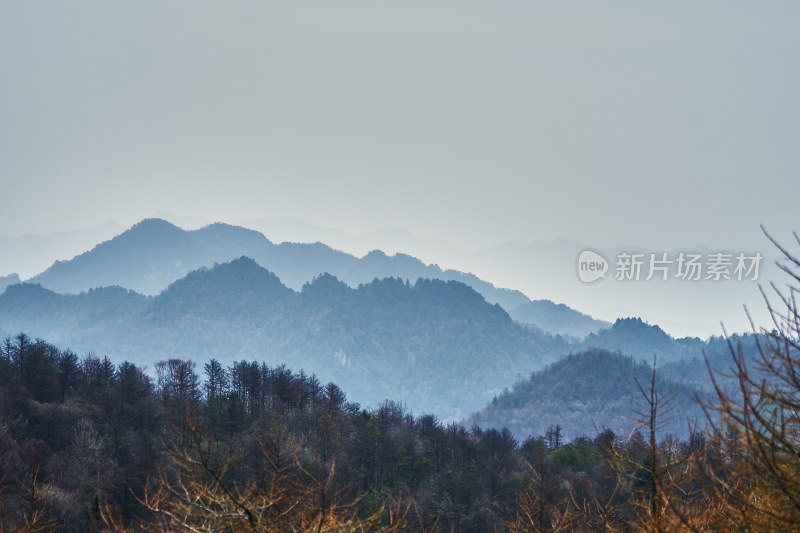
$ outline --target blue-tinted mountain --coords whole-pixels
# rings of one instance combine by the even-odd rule
[[[21,281],[19,277],[15,272],[6,276],[0,276],[0,295],[8,286],[20,283]]]
[[[483,410],[472,417],[471,421],[482,427],[508,428],[521,439],[544,434],[549,426],[559,425],[568,440],[583,435],[596,436],[595,429],[609,428],[622,435],[629,434],[636,426],[634,412],[645,412],[647,405],[637,384],[637,380],[646,389],[650,386],[652,367],[629,356],[598,349],[592,349],[572,354],[516,383],[512,388],[499,395]],[[666,425],[662,437],[668,433],[684,436],[688,433],[687,417],[703,422],[704,416],[701,408],[694,400],[694,389],[665,377],[657,372],[657,388],[665,398],[669,390],[676,400],[670,404],[675,407],[670,412],[669,405],[662,407]]]
[[[90,350],[122,362],[125,358],[144,365],[175,356],[203,360],[214,357],[227,364],[239,359],[259,359],[271,365],[285,363],[341,385],[356,400],[373,406],[387,398],[406,403],[414,412],[432,412],[443,418],[462,417],[482,407],[520,372],[526,374],[545,365],[567,351],[567,344],[561,338],[539,333],[516,323],[501,306],[488,303],[483,296],[461,282],[425,279],[413,283],[399,278],[384,278],[352,288],[332,275],[319,276],[296,291],[284,286],[276,275],[245,256],[230,262],[192,272],[153,298],[116,287],[93,290],[78,295],[60,294],[34,284],[13,285],[0,299],[0,328],[6,335],[21,331],[85,352]],[[171,232],[177,244],[182,237],[178,232]]]
[[[227,261],[242,255],[250,255],[272,245],[261,233],[223,224],[213,224],[199,230],[185,231],[161,219],[145,219],[121,234],[68,261],[59,261],[29,281],[61,293],[77,293],[98,287],[117,285],[145,294],[157,294],[172,282],[201,267]]]
[[[472,419],[483,427],[508,427],[520,438],[541,434],[549,425],[561,424],[567,438],[573,438],[582,434],[593,435],[595,424],[599,430],[606,426],[618,433],[628,432],[635,426],[625,414],[645,408],[636,380],[645,385],[649,383],[654,361],[657,368],[658,388],[662,393],[674,389],[678,404],[665,431],[685,438],[688,434],[687,417],[697,418],[702,426],[706,419],[696,398],[716,398],[717,394],[709,374],[709,368],[715,373],[716,384],[734,399],[741,394],[738,382],[730,378],[734,352],[746,360],[752,375],[770,379],[769,373],[761,373],[759,342],[762,347],[765,341],[763,335],[744,334],[728,338],[712,337],[704,341],[696,338],[673,338],[657,326],[648,324],[637,318],[617,319],[612,328],[589,336],[585,341],[572,345],[576,352],[514,384],[512,390],[506,390]]]
[[[149,311],[155,315],[164,317],[181,316],[201,313],[226,322],[231,316],[239,315],[243,310],[247,312],[261,311],[290,297],[295,292],[283,285],[274,274],[261,267],[254,260],[245,257],[219,265],[211,269],[204,268],[190,273],[185,277],[171,284],[159,297],[155,298]]]
[[[9,286],[0,298],[0,332],[3,336],[16,334],[21,331],[30,331],[37,336],[43,336],[50,332],[66,345],[99,336],[104,337],[111,331],[124,330],[146,307],[152,299],[120,287],[107,287],[96,289],[77,295],[56,293],[37,284],[25,283]],[[119,336],[119,349],[125,351],[132,349],[126,337]],[[85,351],[92,351],[93,346],[82,344]]]
[[[573,337],[581,339],[591,334],[611,327],[610,323],[595,319],[563,304],[558,304],[548,300],[535,300],[520,304],[509,311],[514,319],[524,323],[533,324],[545,331],[555,334]]]
[[[702,356],[702,351],[708,346],[707,341],[690,337],[675,339],[665,332],[658,325],[650,325],[638,318],[621,318],[616,320],[612,327],[589,335],[580,345],[589,348],[598,348],[613,351],[619,351],[636,359],[650,361],[655,353],[664,361],[674,361],[693,358]]]
[[[427,265],[412,256],[400,253],[389,256],[377,249],[360,258],[331,248],[321,243],[272,243],[261,233],[240,227],[216,223],[197,230],[186,231],[162,219],[146,219],[114,238],[68,261],[59,261],[29,281],[61,293],[77,293],[98,287],[118,285],[146,295],[157,295],[170,284],[196,269],[230,261],[241,256],[249,257],[278,276],[283,284],[295,290],[324,273],[331,273],[351,287],[388,277],[412,280],[423,278],[460,281],[479,292],[489,303],[499,303],[516,320],[534,325],[545,331],[580,337],[607,325],[566,307],[531,300],[519,291],[499,288],[471,274],[452,270],[443,270],[436,265]]]

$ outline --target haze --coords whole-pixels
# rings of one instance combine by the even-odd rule
[[[800,4],[793,2],[674,2],[654,6],[637,2],[245,2],[88,2],[50,3],[0,2],[0,195],[0,237],[92,227],[112,220],[124,227],[159,211],[228,222],[287,216],[356,234],[391,226],[474,250],[513,241],[527,242],[567,238],[594,247],[638,246],[656,251],[694,245],[751,250],[766,244],[757,225],[764,224],[784,240],[795,227],[800,165],[800,32]],[[525,282],[519,274],[491,280],[518,289]]]

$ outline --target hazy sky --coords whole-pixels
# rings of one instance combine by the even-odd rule
[[[796,214],[800,185],[800,2],[645,2],[423,1],[303,2],[231,1],[41,2],[0,0],[0,237],[73,228],[114,220],[125,225],[160,211],[230,221],[267,216],[290,216],[355,232],[393,225],[467,246],[567,237],[598,246],[636,244],[653,248],[715,242],[755,231],[761,222],[782,233],[799,227]]]

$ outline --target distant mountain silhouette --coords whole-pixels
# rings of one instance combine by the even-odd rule
[[[156,295],[174,281],[199,268],[229,261],[241,256],[251,257],[258,263],[276,274],[287,287],[297,290],[320,274],[329,273],[352,287],[386,277],[414,280],[424,278],[460,281],[478,291],[489,303],[499,303],[516,320],[535,325],[544,331],[580,337],[609,325],[604,322],[595,320],[566,306],[531,300],[519,291],[498,288],[472,274],[451,270],[443,270],[436,265],[427,265],[412,256],[400,253],[390,256],[376,249],[360,258],[331,248],[321,243],[272,243],[261,233],[236,226],[218,223],[196,230],[186,231],[162,219],[146,219],[114,238],[68,261],[60,261],[28,281],[60,293],[77,293],[97,287],[118,285],[146,295]]]
[[[108,336],[106,332],[122,330],[132,325],[132,318],[143,311],[148,302],[153,299],[119,287],[106,287],[75,295],[58,294],[39,285],[28,283],[9,286],[0,297],[0,334],[9,335],[28,330],[35,336],[42,337],[52,332],[65,346],[73,342],[82,342],[81,347],[86,353],[100,347],[84,343],[86,339]],[[128,340],[130,336],[117,335],[118,349],[122,351],[133,350],[136,343]]]
[[[145,219],[119,235],[68,261],[58,261],[49,268],[29,281],[61,293],[76,293],[97,287],[117,285],[145,294],[157,294],[173,281],[200,267],[230,260],[241,255],[249,255],[272,245],[261,233],[223,224],[214,224],[199,230],[185,231],[161,219]]]
[[[580,387],[588,386],[614,396],[619,380],[631,382],[657,353],[661,379],[673,382],[682,381],[687,390],[710,390],[703,355],[705,351],[713,368],[724,371],[730,364],[727,340],[715,336],[705,342],[694,338],[674,339],[659,328],[636,318],[619,319],[610,329],[589,335],[582,343],[515,322],[501,306],[488,303],[481,294],[461,282],[421,278],[414,283],[398,278],[377,279],[353,288],[329,273],[318,276],[297,291],[287,288],[276,275],[249,258],[243,257],[209,268],[203,267],[176,281],[158,296],[147,296],[116,286],[90,290],[77,295],[56,293],[37,284],[12,284],[0,298],[0,334],[11,335],[21,331],[85,352],[90,351],[143,364],[174,357],[202,360],[214,357],[226,364],[236,360],[258,358],[272,365],[284,363],[338,383],[357,401],[373,405],[386,398],[402,401],[417,412],[431,412],[444,419],[459,418],[483,408],[493,397],[504,398],[503,389],[571,352],[617,352],[617,359],[598,355],[582,370],[572,358],[572,378],[545,375],[528,396],[515,392],[500,412],[492,408],[475,418],[482,424],[510,424],[519,434],[526,432],[544,405],[562,406],[535,422],[539,424],[558,416],[585,424],[569,430],[586,431],[592,399]],[[558,390],[572,400],[554,396],[547,402],[536,400],[539,388]],[[754,351],[754,338],[744,338],[745,350]],[[369,261],[381,261],[382,254],[374,253]],[[634,373],[613,370],[639,368]],[[613,421],[597,418],[608,426]],[[574,400],[577,411],[567,405]],[[549,371],[563,367],[556,363]]]
[[[0,299],[0,328],[6,335],[21,331],[84,351],[91,350],[119,361],[126,359],[147,365],[169,357],[188,357],[200,361],[214,356],[227,364],[235,360],[259,358],[272,365],[283,362],[341,385],[354,400],[373,405],[387,398],[404,402],[417,413],[432,412],[445,419],[463,416],[482,407],[520,372],[528,373],[554,360],[568,349],[566,341],[519,325],[498,305],[488,304],[480,294],[460,282],[424,279],[412,283],[396,278],[386,278],[351,288],[330,274],[319,276],[296,292],[284,286],[276,276],[249,258],[243,257],[230,262],[195,271],[173,283],[158,296],[148,297],[117,287],[97,289],[77,295],[60,294],[34,284],[13,285]],[[175,247],[186,246],[183,232],[153,221],[146,232],[155,232]],[[226,232],[229,228],[219,227],[211,230]]]
[[[535,300],[519,305],[508,312],[517,320],[524,323],[534,324],[543,330],[555,334],[583,338],[590,334],[611,327],[610,323],[595,319],[588,315],[579,312],[563,304],[557,304],[549,300]]]
[[[582,346],[615,351],[621,351],[638,359],[650,361],[655,353],[665,361],[672,361],[699,356],[709,343],[698,338],[688,338],[674,339],[658,326],[645,323],[639,318],[621,318],[616,321],[611,328],[590,334],[583,342]]]
[[[15,272],[6,276],[0,276],[0,295],[8,286],[20,283],[21,281],[19,277]]]
[[[124,228],[112,222],[107,222],[101,225],[75,230],[62,231],[46,234],[28,234],[16,237],[0,237],[0,276],[16,271],[23,280],[51,266],[55,260],[69,259],[118,234]]]

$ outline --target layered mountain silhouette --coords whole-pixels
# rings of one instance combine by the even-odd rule
[[[499,303],[516,320],[535,325],[544,331],[580,337],[609,326],[606,322],[596,320],[563,305],[556,305],[549,301],[532,301],[519,291],[499,288],[470,274],[452,270],[443,270],[436,265],[427,265],[414,257],[400,253],[390,256],[376,250],[360,258],[331,248],[323,244],[273,243],[260,233],[245,228],[218,223],[196,230],[186,231],[162,219],[146,219],[119,235],[68,261],[59,261],[28,281],[60,293],[78,293],[97,287],[118,285],[146,295],[156,295],[173,282],[194,270],[246,256],[275,273],[287,287],[297,290],[320,274],[330,273],[351,287],[388,277],[413,280],[424,278],[459,281],[473,288],[491,303]]]
[[[157,296],[147,296],[116,286],[94,289],[78,294],[60,294],[36,284],[12,284],[0,298],[0,333],[7,336],[22,331],[83,352],[93,351],[119,361],[127,359],[143,365],[174,357],[203,361],[215,357],[227,365],[237,360],[257,359],[274,366],[283,363],[337,383],[355,400],[371,406],[388,399],[404,402],[417,413],[430,412],[448,421],[476,412],[514,383],[571,353],[599,350],[600,346],[630,359],[615,378],[633,383],[638,373],[623,368],[640,368],[639,361],[652,362],[652,355],[658,352],[662,377],[675,381],[686,376],[698,378],[689,384],[697,390],[709,385],[701,353],[723,354],[712,361],[724,369],[726,340],[675,339],[638,318],[618,320],[612,328],[579,342],[515,322],[501,306],[487,302],[481,294],[461,282],[420,278],[414,283],[398,278],[384,278],[352,288],[331,274],[322,274],[296,291],[284,285],[276,275],[244,256],[230,262],[196,270],[176,281]],[[612,359],[608,365],[596,364],[582,370],[585,381],[561,379],[560,396],[546,388],[551,402],[586,404],[581,387],[592,382],[613,397],[616,385],[603,376],[620,362]],[[511,420],[520,416],[495,410],[475,418],[482,424],[510,424],[516,432],[524,432],[528,426],[513,426]],[[515,395],[542,407],[538,393]],[[511,404],[529,415],[533,406]],[[536,383],[556,383],[547,378]]]
[[[373,406],[386,398],[404,402],[416,412],[431,412],[445,419],[459,417],[479,409],[521,371],[527,373],[552,361],[568,347],[565,340],[519,325],[504,310],[461,282],[421,279],[412,284],[397,278],[386,278],[351,288],[330,274],[319,276],[297,292],[285,286],[276,275],[257,264],[253,259],[243,257],[227,263],[195,271],[173,283],[158,296],[146,296],[116,286],[76,294],[60,294],[33,283],[10,286],[0,298],[0,326],[5,334],[23,331],[84,352],[90,350],[118,361],[127,359],[145,364],[176,356],[200,361],[213,357],[225,362],[257,358],[272,365],[284,363],[338,383],[356,400]]]
[[[402,402],[417,413],[430,412],[446,420],[459,419],[486,407],[471,420],[486,427],[509,426],[518,436],[542,432],[550,422],[561,424],[570,437],[589,432],[591,420],[621,431],[620,402],[634,405],[630,386],[643,377],[656,353],[664,386],[680,382],[684,393],[707,390],[709,384],[702,355],[705,350],[714,368],[726,369],[728,345],[724,339],[675,338],[638,318],[618,319],[612,326],[549,300],[530,300],[518,291],[499,289],[473,275],[425,264],[411,256],[373,251],[359,258],[321,244],[273,243],[256,231],[219,223],[188,232],[160,219],[148,219],[69,261],[58,262],[25,284],[15,275],[0,278],[0,325],[0,334],[9,336],[21,331],[73,349],[149,365],[172,356],[200,361],[215,357],[224,364],[255,358],[271,365],[284,363],[340,385],[356,401],[373,406],[387,398]]]
[[[637,413],[647,413],[648,406],[642,394],[648,390],[651,383],[653,364],[657,370],[656,386],[662,402],[663,434],[671,433],[685,439],[692,430],[692,419],[702,426],[707,420],[699,400],[717,398],[715,387],[721,387],[732,399],[741,396],[740,384],[732,376],[733,357],[744,358],[754,379],[773,379],[761,364],[760,346],[765,346],[764,334],[743,334],[728,338],[716,336],[702,341],[697,338],[673,338],[657,326],[648,324],[639,318],[617,319],[611,329],[589,336],[583,341],[574,345],[572,353],[518,381],[492,400],[488,406],[468,420],[482,427],[508,428],[520,439],[543,434],[550,426],[559,425],[565,438],[572,439],[582,435],[593,437],[597,431],[607,428],[623,435],[637,429]],[[713,383],[709,371],[715,376]]]
[[[611,328],[590,334],[585,338],[582,344],[589,347],[611,350],[619,350],[638,359],[650,361],[655,353],[665,361],[675,361],[698,356],[711,343],[720,340],[714,338],[704,341],[698,338],[690,337],[675,339],[665,332],[659,326],[647,324],[640,318],[622,318],[616,320]]]
[[[0,293],[2,293],[8,286],[20,283],[21,281],[19,277],[15,272],[6,276],[0,276]]]
[[[222,224],[215,224],[199,230],[185,231],[161,219],[145,219],[119,235],[70,260],[55,262],[50,268],[28,280],[60,293],[77,293],[98,287],[118,285],[146,295],[155,295],[163,290],[172,282],[201,267],[227,261],[242,255],[253,256],[272,245],[261,233]]]
[[[583,338],[593,333],[599,333],[607,329],[611,324],[600,321],[569,307],[564,304],[558,304],[546,299],[535,300],[518,305],[509,311],[516,321],[535,325],[545,331],[555,334],[578,338]]]

